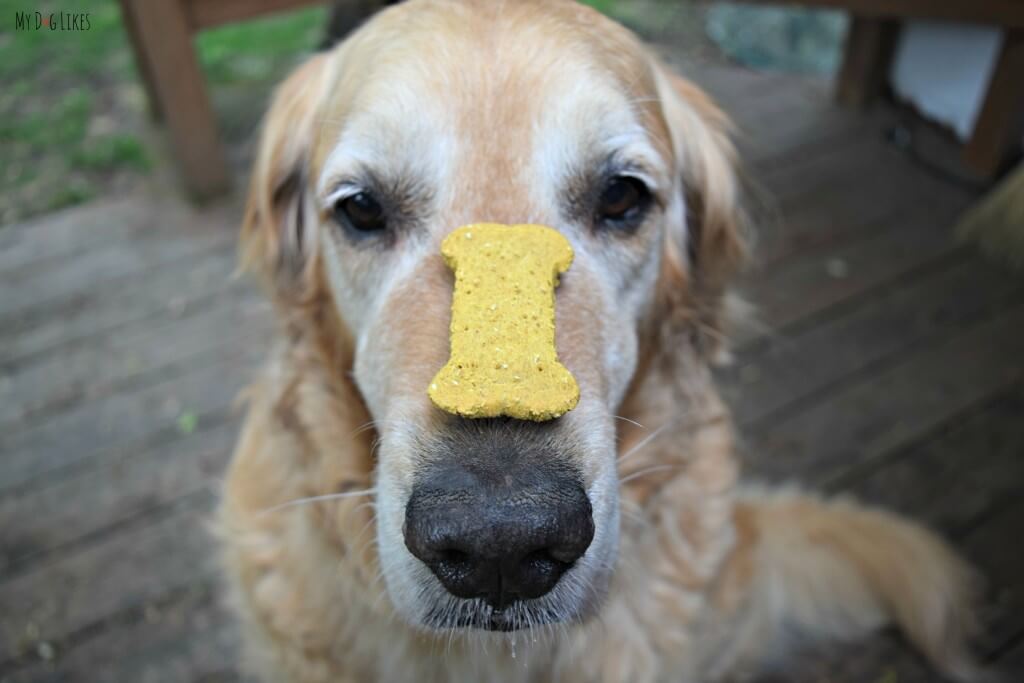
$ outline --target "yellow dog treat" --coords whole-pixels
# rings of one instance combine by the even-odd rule
[[[554,229],[536,225],[475,224],[462,227],[448,235],[442,245],[442,254],[455,275],[450,332],[450,359],[430,383],[429,394],[436,406],[452,414],[473,418],[504,416],[537,421],[557,418],[576,406],[580,392],[574,377],[558,360],[555,345],[554,289],[574,258],[570,243]]]

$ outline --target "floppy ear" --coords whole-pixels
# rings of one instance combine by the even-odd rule
[[[730,121],[703,91],[684,79],[659,68],[657,78],[663,112],[675,154],[678,172],[684,184],[687,218],[684,230],[668,235],[662,260],[661,291],[664,304],[668,306],[667,318],[675,329],[686,327],[695,333],[698,349],[710,359],[725,351],[726,288],[746,258],[746,218],[740,203],[740,187]]]
[[[276,300],[293,304],[311,303],[319,293],[316,207],[309,200],[307,189],[309,164],[323,98],[328,89],[327,55],[319,54],[304,62],[277,89],[263,124],[241,230],[241,258],[243,268],[257,273],[267,282]]]

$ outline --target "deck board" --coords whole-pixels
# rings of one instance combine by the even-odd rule
[[[151,602],[138,613],[130,614],[105,626],[105,637],[87,638],[65,652],[58,651],[54,661],[22,668],[3,679],[8,683],[65,683],[88,671],[92,681],[121,681],[134,683],[150,681],[186,681],[210,683],[240,680],[236,671],[233,654],[238,649],[238,635],[218,601],[216,583],[206,582],[170,595],[167,600]]]
[[[978,527],[993,510],[1020,493],[1024,476],[1024,458],[1020,458],[1024,435],[1024,420],[1015,419],[1024,414],[1024,384],[1015,384],[976,409],[930,434],[927,438],[881,461],[860,463],[843,477],[830,483],[829,489],[836,491],[852,491],[865,500],[909,515],[940,530],[954,538],[962,538]]]
[[[820,485],[844,474],[851,466],[887,457],[896,449],[906,446],[1024,376],[1024,357],[1016,354],[1020,347],[1020,330],[1024,328],[1024,301],[1010,309],[955,336],[938,340],[936,344],[878,369],[878,373],[861,373],[824,395],[813,395],[761,420],[750,428],[757,434],[747,458],[747,471],[753,476],[774,481],[798,480]]]
[[[123,617],[125,612],[143,612],[147,603],[211,580],[215,570],[215,557],[210,553],[211,535],[206,525],[212,509],[213,494],[203,490],[198,494],[179,500],[176,505],[154,510],[114,533],[101,535],[91,544],[74,547],[61,557],[47,559],[35,568],[6,577],[0,585],[0,641],[8,646],[6,667],[12,668],[34,653],[25,638],[26,633],[37,630],[52,646],[63,649],[91,635],[106,623]]]
[[[138,323],[147,324],[171,316],[181,316],[223,301],[234,301],[244,294],[252,293],[251,283],[234,280],[231,275],[235,268],[234,243],[227,243],[221,247],[161,267],[155,266],[147,271],[146,287],[135,287],[116,282],[75,291],[49,307],[28,313],[0,327],[0,368],[8,372],[38,358],[53,354],[87,341],[94,336],[118,334],[127,326]]]
[[[889,287],[885,296],[874,296],[844,311],[832,309],[828,317],[794,331],[777,333],[759,345],[752,345],[743,351],[738,362],[720,372],[722,391],[734,409],[735,418],[745,428],[772,421],[772,416],[795,402],[823,395],[846,378],[969,326],[1000,311],[1011,302],[1024,299],[1024,282],[966,254],[959,258],[902,285]],[[977,288],[984,288],[987,296],[977,297]]]
[[[236,668],[237,635],[221,604],[207,519],[238,428],[237,393],[249,380],[271,341],[273,325],[267,304],[251,281],[232,279],[239,201],[197,210],[168,199],[142,196],[94,204],[0,230],[0,603],[0,681],[235,681],[243,678]],[[1024,362],[1019,341],[1024,325],[1024,280],[983,260],[950,237],[951,224],[973,197],[930,176],[883,142],[883,130],[894,118],[883,109],[864,115],[833,107],[820,80],[762,74],[726,65],[681,65],[737,116],[740,150],[755,187],[766,196],[757,256],[740,289],[758,309],[757,323],[737,335],[736,363],[718,372],[741,431],[748,477],[801,483],[862,497],[933,525],[969,556],[991,583],[981,655],[1007,671],[1024,672],[1024,566],[1015,545],[1024,521],[1021,497],[1024,474]],[[883,633],[866,643],[809,653],[777,680],[789,683],[936,680],[898,637]],[[188,429],[178,421],[185,412],[197,419]]]
[[[83,468],[77,475],[55,480],[51,485],[17,492],[0,499],[0,527],[8,530],[0,542],[0,577],[25,564],[36,563],[64,552],[75,544],[108,532],[153,509],[171,505],[202,490],[214,491],[221,480],[237,434],[237,425],[234,420],[199,422],[194,432],[135,453],[105,459],[90,468]]]
[[[190,258],[228,243],[234,238],[224,227],[214,231],[193,235],[188,239],[170,237],[163,239],[131,239],[119,241],[76,255],[67,256],[59,263],[44,267],[34,267],[26,273],[16,272],[0,279],[0,285],[12,288],[17,283],[17,295],[0,299],[0,320],[5,325],[18,322],[30,317],[37,312],[76,295],[82,286],[107,285],[121,286],[144,277],[153,268]]]
[[[42,421],[62,408],[84,399],[97,400],[118,390],[138,385],[147,379],[182,369],[193,363],[204,364],[204,356],[215,354],[220,346],[237,346],[242,339],[271,334],[269,304],[253,297],[239,297],[193,315],[171,316],[121,330],[115,335],[106,335],[51,356],[40,362],[19,364],[8,376],[12,383],[19,385],[18,400],[0,404],[0,429],[12,429]]]
[[[21,224],[6,227],[0,233],[0,274],[23,273],[49,265],[54,260],[75,255],[86,249],[105,244],[113,240],[132,238],[152,228],[159,213],[152,204],[142,203],[129,198],[110,201],[99,201],[88,206],[61,211]],[[84,239],[82,225],[89,225],[88,239]]]
[[[867,231],[864,239],[808,254],[803,258],[780,264],[744,279],[740,291],[757,306],[761,321],[772,331],[778,332],[799,321],[808,319],[854,297],[868,293],[877,295],[905,276],[946,258],[957,249],[941,234],[937,234],[929,218],[915,219],[906,218],[897,230]],[[740,344],[749,343],[750,338],[740,337]]]
[[[4,475],[0,482],[0,493],[18,488],[86,460],[96,461],[112,450],[116,451],[167,433],[177,434],[179,417],[189,412],[201,420],[227,411],[245,382],[244,376],[252,373],[262,353],[255,343],[239,347],[221,346],[173,376],[154,384],[137,387],[95,402],[84,400],[42,422],[20,429],[11,429],[0,435],[0,451],[5,451]]]

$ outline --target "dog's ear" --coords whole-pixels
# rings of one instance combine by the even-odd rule
[[[251,178],[241,232],[241,255],[243,268],[255,272],[265,280],[275,298],[293,305],[309,302],[316,298],[319,289],[316,206],[311,205],[307,188],[309,163],[322,101],[328,89],[328,58],[321,53],[304,62],[278,87],[264,121]]]
[[[684,79],[659,68],[657,77],[663,114],[676,158],[677,171],[684,185],[687,218],[682,230],[670,231],[665,244],[660,286],[665,318],[674,330],[685,329],[694,333],[698,347],[709,359],[725,352],[724,339],[727,287],[745,259],[747,252],[746,217],[741,205],[740,188],[735,149],[731,139],[732,127],[728,118],[703,91]]]

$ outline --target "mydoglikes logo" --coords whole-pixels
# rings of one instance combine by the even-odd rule
[[[51,31],[85,31],[90,29],[89,13],[56,12],[52,13],[32,12],[20,12],[15,12],[15,29],[22,31],[37,31],[47,29]]]

